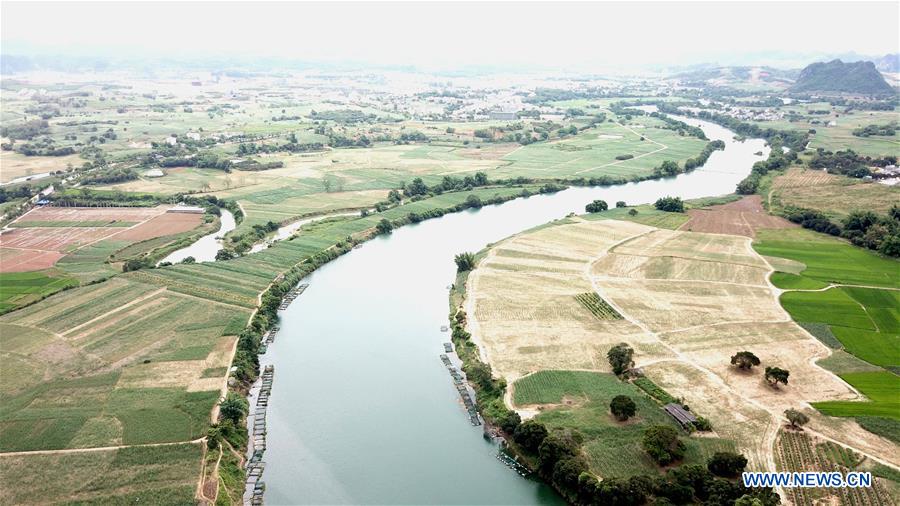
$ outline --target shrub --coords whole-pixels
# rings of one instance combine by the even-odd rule
[[[619,421],[624,421],[636,414],[636,406],[633,400],[629,397],[625,395],[617,395],[610,401],[610,411]]]
[[[671,463],[683,459],[686,448],[684,444],[680,439],[676,429],[667,425],[656,425],[650,427],[645,431],[641,442],[644,450],[660,465],[667,465]]]
[[[748,461],[743,455],[727,452],[717,452],[707,461],[707,468],[713,474],[723,477],[733,477],[737,476],[744,471]]]

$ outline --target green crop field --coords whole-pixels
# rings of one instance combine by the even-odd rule
[[[658,424],[677,426],[674,420],[663,411],[658,403],[634,385],[622,381],[610,374],[576,371],[541,371],[515,381],[512,399],[516,405],[545,404],[550,406],[538,415],[537,419],[549,427],[574,428],[585,436],[584,446],[591,470],[604,477],[625,477],[637,474],[657,474],[658,467],[641,448],[640,439],[647,426]],[[718,438],[690,438],[685,436],[683,439],[687,447],[684,463],[703,463],[714,451],[734,451],[734,442]],[[628,395],[637,405],[637,416],[627,423],[617,422],[609,412],[609,403],[615,395]]]
[[[812,405],[825,414],[832,416],[852,417],[857,416],[875,416],[900,420],[900,399],[897,394],[900,390],[900,377],[892,373],[884,371],[871,372],[847,373],[840,376],[869,398],[870,402],[834,401],[814,403]]]
[[[763,255],[786,258],[805,264],[807,268],[801,272],[801,276],[827,283],[839,283],[891,287],[900,287],[900,261],[883,257],[835,238],[803,229],[784,229],[780,230],[760,230],[753,244],[756,251]]]
[[[796,321],[803,322],[821,322],[833,325],[875,331],[876,327],[866,312],[866,310],[839,288],[832,288],[821,292],[786,292],[781,297],[781,303]]]
[[[819,365],[834,372],[867,397],[869,401],[834,401],[814,403],[814,407],[826,415],[846,417],[867,417],[865,427],[877,427],[876,433],[886,425],[895,427],[900,415],[900,378],[896,375],[900,362],[900,291],[877,288],[842,286],[820,291],[787,291],[781,297],[781,303],[793,318],[826,344],[837,349],[831,357],[818,361]],[[753,245],[757,251],[768,256],[784,258],[800,262],[806,267],[797,274],[776,273],[771,277],[773,284],[784,289],[817,290],[830,283],[836,283],[896,288],[900,287],[900,262],[882,257],[834,238],[806,230],[761,231]]]
[[[0,273],[0,314],[28,304],[60,290],[78,285],[78,281],[61,273],[56,269],[49,270],[13,273]]]
[[[201,448],[199,444],[183,444],[155,447],[136,447],[80,453],[0,456],[0,504],[133,504],[176,505],[193,504],[201,462]]]

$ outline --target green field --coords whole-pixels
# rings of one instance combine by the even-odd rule
[[[658,424],[677,426],[676,422],[664,412],[659,404],[634,385],[622,381],[610,374],[576,371],[540,371],[514,382],[513,401],[518,406],[537,404],[551,405],[536,417],[549,428],[562,427],[576,429],[585,436],[584,446],[591,470],[603,477],[627,477],[636,474],[657,474],[659,468],[644,452],[640,444],[641,435],[648,426]],[[684,463],[702,463],[716,451],[734,451],[735,447],[733,441],[717,438],[692,438],[684,436],[687,449]],[[615,395],[628,395],[637,405],[637,416],[626,423],[617,422],[609,412],[609,403]]]
[[[900,378],[896,374],[900,367],[900,291],[866,287],[840,286],[821,291],[788,291],[781,295],[781,303],[794,319],[827,345],[837,349],[831,357],[819,361],[819,365],[833,371],[869,398],[869,402],[838,401],[815,403],[815,407],[827,415],[850,417],[862,416],[900,418]],[[798,274],[774,273],[772,283],[783,289],[817,290],[829,283],[863,285],[891,288],[900,287],[900,263],[830,237],[805,230],[761,231],[753,246],[757,251],[768,256],[787,258],[806,265]]]
[[[78,286],[77,280],[62,273],[57,269],[48,269],[50,270],[13,273],[0,273],[0,314],[31,303],[48,295],[69,287]]]
[[[137,504],[174,505],[193,504],[201,462],[201,449],[198,443],[155,447],[137,447],[80,453],[8,456],[0,456],[0,504]]]
[[[850,417],[859,416],[867,416],[882,417],[900,420],[900,398],[898,394],[900,390],[900,377],[892,373],[884,371],[871,372],[847,373],[840,376],[869,398],[871,402],[834,401],[814,403],[812,405],[825,414],[832,416]]]
[[[780,230],[760,230],[753,244],[756,251],[763,255],[786,258],[806,264],[806,269],[802,271],[801,276],[826,283],[837,283],[891,287],[900,287],[900,261],[886,258],[833,237],[802,229],[784,229]],[[775,284],[781,288],[789,287]]]

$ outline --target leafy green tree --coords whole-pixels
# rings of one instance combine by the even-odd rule
[[[630,217],[631,216],[636,216],[638,213],[637,209],[635,209],[631,208],[633,209],[629,209],[628,213]]]
[[[608,360],[615,375],[620,375],[629,369],[634,365],[633,357],[634,351],[627,343],[619,343],[611,348],[607,354]]]
[[[796,429],[801,427],[810,421],[808,416],[801,412],[797,410],[793,409],[787,409],[784,413],[792,428]]]
[[[563,459],[576,457],[580,452],[580,446],[582,441],[582,437],[577,431],[571,430],[565,431],[556,431],[546,436],[539,446],[538,451],[538,465],[542,472],[546,474],[551,474],[558,461]]]
[[[778,367],[766,367],[765,372],[765,379],[773,386],[777,386],[779,382],[783,384],[788,385],[789,371],[782,369]]]
[[[728,478],[737,476],[745,470],[748,460],[742,455],[730,452],[717,452],[707,461],[707,469],[714,475]]]
[[[619,421],[624,421],[635,415],[636,411],[636,406],[633,400],[629,397],[625,395],[617,395],[610,401],[610,411]]]
[[[196,260],[193,256],[187,256],[189,257],[185,257],[181,262],[183,264],[193,264],[197,261]]]
[[[521,418],[519,414],[511,410],[507,410],[503,417],[499,420],[500,429],[507,434],[514,434],[514,433],[521,423]]]
[[[541,444],[548,435],[548,431],[544,425],[539,422],[532,420],[528,420],[517,427],[514,432],[512,439],[526,451],[533,454],[537,452]]]
[[[655,425],[648,428],[644,433],[641,443],[644,450],[660,465],[667,465],[671,463],[682,459],[685,453],[686,447],[679,437],[678,431],[674,428],[667,425]]]
[[[249,411],[249,403],[244,397],[234,392],[228,392],[225,399],[220,403],[220,417],[224,420],[229,420],[236,425],[240,423]]]
[[[619,208],[623,208],[627,206],[625,201],[617,201],[616,203],[616,207]]]
[[[659,199],[654,203],[655,209],[668,212],[684,212],[684,203],[680,197],[675,197],[667,196]]]
[[[473,208],[477,209],[482,207],[483,205],[482,201],[481,201],[480,197],[474,194],[471,194],[466,198],[465,205],[468,208]]]
[[[468,252],[464,252],[456,255],[454,259],[457,266],[457,272],[472,271],[475,267],[475,257],[474,253]]]
[[[379,234],[386,234],[390,233],[393,229],[393,225],[389,220],[382,218],[376,226],[376,232]]]
[[[740,369],[749,370],[754,366],[760,365],[760,359],[756,355],[749,351],[740,351],[731,357],[731,364],[736,366]]]
[[[215,259],[216,261],[229,260],[234,258],[236,256],[232,252],[224,248],[219,250],[216,254]]]
[[[605,201],[597,199],[586,205],[585,210],[589,213],[596,213],[608,210],[608,205]]]

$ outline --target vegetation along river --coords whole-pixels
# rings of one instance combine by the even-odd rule
[[[736,184],[749,173],[752,164],[769,154],[761,139],[734,142],[732,132],[714,124],[688,118],[678,119],[701,127],[709,138],[726,142],[726,150],[713,152],[703,168],[672,178],[606,187],[576,188],[448,215],[399,229],[371,241],[319,269],[308,278],[309,288],[281,314],[281,331],[261,362],[275,365],[275,379],[268,409],[265,500],[269,504],[557,504],[563,502],[546,484],[522,478],[494,458],[498,448],[481,437],[481,428],[471,426],[450,376],[438,357],[450,335],[439,330],[448,323],[448,287],[455,278],[454,254],[465,251],[477,251],[494,241],[574,212],[583,214],[585,205],[594,199],[633,204],[650,203],[665,195],[695,198],[733,193]]]

